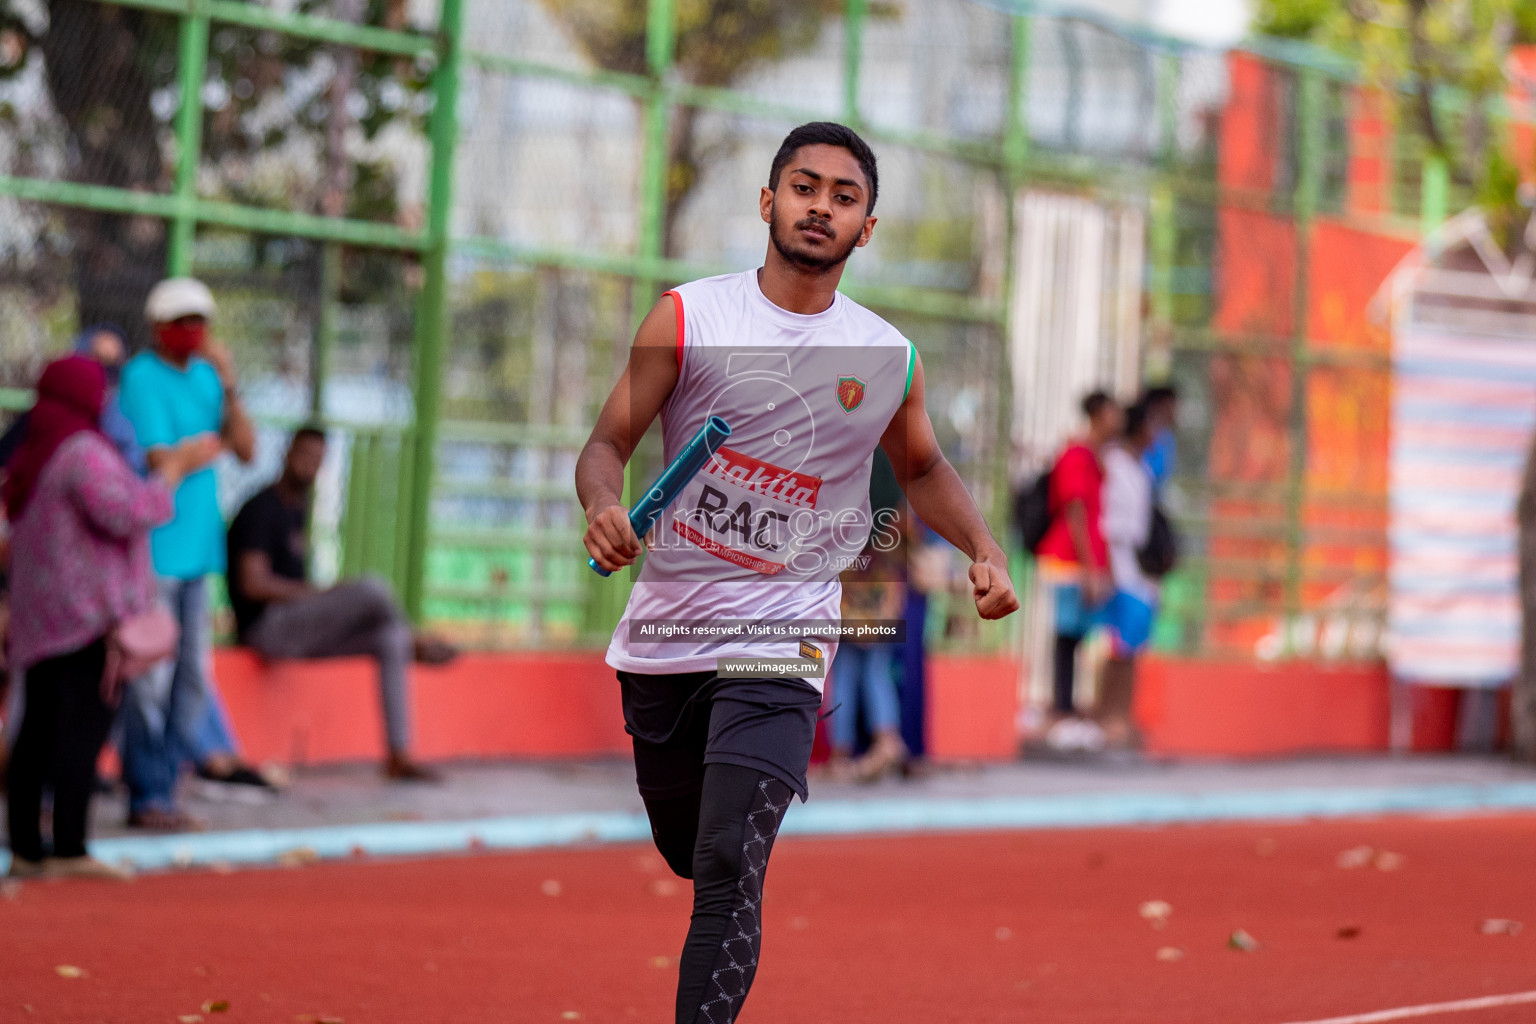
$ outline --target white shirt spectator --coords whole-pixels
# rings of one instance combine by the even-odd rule
[[[1142,571],[1136,552],[1146,545],[1150,534],[1154,495],[1152,475],[1141,458],[1118,444],[1106,446],[1102,457],[1105,469],[1101,526],[1108,548],[1111,574],[1117,590],[1123,591],[1148,604],[1155,604],[1159,587]]]

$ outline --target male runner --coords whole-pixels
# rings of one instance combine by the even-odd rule
[[[820,679],[723,676],[717,663],[724,657],[833,659],[836,634],[801,640],[657,636],[658,620],[838,621],[841,569],[882,531],[870,518],[868,490],[874,448],[885,448],[914,513],[974,560],[969,574],[979,615],[997,619],[1018,608],[1002,551],[937,443],[923,405],[923,369],[914,349],[894,328],[836,291],[848,256],[871,239],[878,182],[875,157],[862,138],[844,126],[819,121],[792,130],[775,156],[759,205],[771,239],[763,268],[686,284],[660,298],[638,330],[627,367],[610,395],[575,468],[576,486],[589,523],[584,544],[599,564],[613,572],[633,563],[642,551],[621,501],[625,463],[658,413],[662,418],[664,454],[669,461],[713,413],[733,427],[728,443],[683,491],[647,538],[650,550],[608,651],[608,663],[618,669],[626,727],[632,736],[637,776],[657,847],[675,874],[695,882],[692,921],[681,959],[676,1011],[677,1024],[724,1024],[735,1020],[755,974],[761,937],[760,901],[768,854],[793,794],[802,798],[820,698]]]

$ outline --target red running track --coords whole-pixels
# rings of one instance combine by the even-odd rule
[[[765,960],[742,1021],[805,1024],[1012,1022],[1079,1024],[1272,1024],[1536,989],[1536,816],[1499,817],[783,840],[774,854],[767,886]],[[331,863],[297,869],[149,876],[128,884],[48,882],[9,888],[0,903],[0,1022],[174,1022],[212,1000],[228,1000],[228,1013],[204,1015],[209,1024],[335,1018],[348,1023],[670,1021],[676,958],[687,923],[688,894],[648,848],[623,846],[417,861]],[[1511,1024],[1536,1020],[1536,1003],[1419,1019],[1465,1024]],[[1396,870],[1337,867],[1339,852],[1363,845],[1401,855]],[[1173,907],[1165,929],[1156,931],[1138,912],[1148,899]],[[1522,920],[1520,934],[1484,935],[1479,928],[1487,918]],[[1237,927],[1262,943],[1254,953],[1226,948]],[[1184,951],[1180,960],[1158,960],[1163,946]],[[62,978],[59,965],[81,968],[84,977]]]

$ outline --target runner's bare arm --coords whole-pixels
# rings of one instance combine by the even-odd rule
[[[914,354],[916,360],[911,387],[904,402],[885,431],[881,444],[891,461],[896,476],[915,514],[974,561],[969,571],[978,612],[985,619],[1002,618],[1020,607],[1007,570],[1006,556],[993,537],[968,491],[939,448],[924,403],[924,372],[921,359]]]
[[[670,296],[661,297],[638,329],[626,368],[610,394],[576,463],[575,485],[589,524],[583,542],[599,565],[611,572],[633,563],[640,554],[640,542],[629,523],[628,511],[622,504],[625,465],[678,381],[677,340],[679,310]]]

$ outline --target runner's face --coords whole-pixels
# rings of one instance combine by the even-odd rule
[[[865,216],[868,208],[867,182],[861,167],[848,149],[820,144],[802,147],[782,170],[776,191],[762,190],[762,215],[769,225],[772,245],[787,262],[804,269],[826,270],[844,263],[855,248],[867,244],[877,218]]]

